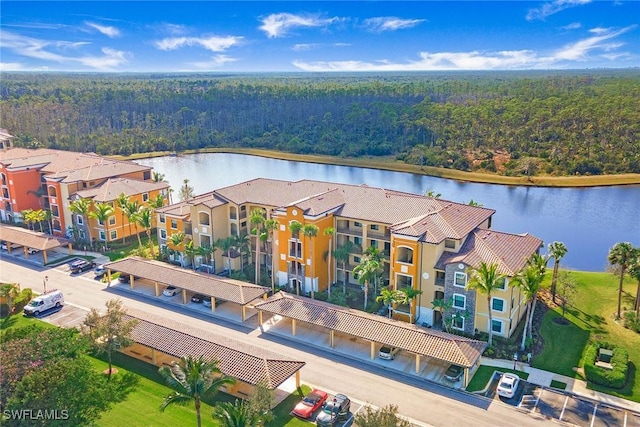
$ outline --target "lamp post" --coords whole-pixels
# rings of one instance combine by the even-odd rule
[[[47,291],[47,288],[48,276],[45,276],[43,280],[43,285],[44,293],[48,292]]]

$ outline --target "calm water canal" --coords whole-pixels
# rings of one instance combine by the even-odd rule
[[[288,180],[308,179],[380,187],[421,194],[429,190],[441,193],[443,199],[466,203],[472,199],[496,211],[493,224],[496,230],[517,233],[529,232],[544,240],[545,244],[557,240],[565,243],[569,251],[562,262],[564,266],[575,269],[601,272],[605,269],[608,250],[615,242],[628,241],[640,247],[640,186],[624,186],[584,188],[534,188],[471,183],[399,172],[288,161],[237,154],[215,153],[156,158],[140,160],[140,164],[147,165],[164,174],[171,186],[176,190],[187,178],[197,194],[260,177]]]

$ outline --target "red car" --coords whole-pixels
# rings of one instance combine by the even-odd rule
[[[295,407],[292,412],[292,414],[301,418],[308,419],[313,415],[313,413],[321,407],[327,399],[328,395],[326,392],[317,389],[313,389],[310,393],[303,398]]]

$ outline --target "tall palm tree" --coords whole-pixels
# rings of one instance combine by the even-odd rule
[[[88,222],[89,217],[88,215],[90,211],[92,203],[91,199],[85,198],[81,198],[72,201],[69,206],[71,211],[72,212],[83,217],[84,218],[84,222],[88,232],[89,242],[92,249],[93,247],[93,240],[90,226]]]
[[[554,304],[556,300],[556,286],[560,261],[566,254],[568,250],[564,243],[558,241],[554,241],[548,245],[548,253],[550,257],[554,259],[554,263],[552,279],[551,286],[551,292]]]
[[[388,317],[391,318],[392,314],[392,308],[393,304],[398,303],[403,303],[406,299],[406,294],[399,290],[394,290],[387,286],[380,289],[380,294],[376,298],[376,302],[381,302],[388,307]]]
[[[412,287],[407,287],[409,288],[404,288],[400,291],[404,293],[404,299],[409,305],[410,313],[412,313],[412,309],[415,298],[422,294],[423,292],[422,290],[416,289]]]
[[[185,249],[184,250],[185,254],[190,260],[193,271],[194,270],[196,269],[195,260],[195,255],[197,254],[198,250],[195,246],[193,240],[189,240],[185,245]]]
[[[115,209],[111,204],[99,202],[94,204],[94,209],[89,213],[89,217],[97,220],[97,221],[105,226],[105,246],[108,246],[109,238],[109,218],[115,213]]]
[[[44,211],[44,222],[45,220],[47,224],[49,229],[49,234],[53,234],[53,222],[52,224],[53,216],[52,211],[49,209],[45,210]]]
[[[137,238],[140,247],[142,247],[142,244],[138,230],[138,223],[137,218],[140,208],[139,202],[136,200],[132,200],[127,203],[124,207],[124,213],[127,218],[129,230],[129,234],[131,235],[131,225],[134,225]]]
[[[193,197],[194,195],[194,189],[193,187],[189,185],[189,179],[184,179],[183,182],[183,186],[180,187],[179,194],[180,200],[183,201],[187,200]]]
[[[159,369],[159,374],[163,376],[169,386],[176,391],[166,396],[160,407],[161,412],[173,404],[178,404],[183,405],[193,400],[196,412],[197,426],[201,427],[201,405],[202,399],[213,395],[224,385],[236,383],[234,379],[221,373],[217,361],[205,361],[203,357],[195,358],[192,356],[182,356],[178,362],[173,362],[171,366],[164,366]]]
[[[176,249],[180,257],[180,261],[181,265],[183,265],[182,256],[182,246],[184,242],[185,238],[185,236],[184,232],[178,232],[170,235],[168,240]]]
[[[150,246],[151,252],[152,257],[155,258],[155,254],[154,245],[151,237],[152,221],[152,217],[153,215],[151,209],[143,205],[139,210],[138,214],[136,217],[136,222],[145,230],[148,240]]]
[[[261,425],[262,421],[259,415],[249,410],[246,403],[236,400],[234,404],[227,402],[217,403],[213,410],[213,418],[218,421],[221,427],[253,427]]]
[[[268,237],[267,242],[271,242],[269,248],[269,253],[265,260],[266,263],[267,257],[271,262],[271,279],[272,293],[275,293],[275,276],[276,270],[275,261],[276,259],[273,255],[274,250],[273,249],[274,235],[279,226],[278,220],[274,219],[270,219],[265,222],[265,228]]]
[[[44,210],[43,209],[39,209],[32,212],[33,220],[34,222],[38,223],[40,230],[40,232],[44,232],[42,223],[46,220],[46,214]]]
[[[608,260],[613,266],[618,266],[619,272],[619,283],[618,300],[617,319],[620,319],[621,315],[621,303],[624,275],[634,257],[634,250],[632,244],[628,242],[618,242],[610,250],[608,254]]]
[[[153,182],[158,183],[166,182],[165,181],[165,174],[159,173],[161,172],[154,171],[152,174],[152,178]]]
[[[214,256],[215,252],[218,248],[217,248],[215,243],[211,245],[205,243],[205,244],[200,245],[197,249],[196,254],[203,257],[205,261],[205,263],[208,267],[210,264],[210,259]]]
[[[23,217],[23,222],[27,224],[29,230],[36,228],[32,226],[34,222],[34,214],[33,216],[34,210],[32,209],[25,209],[21,211],[22,219]]]
[[[260,253],[261,237],[266,219],[265,217],[266,213],[264,209],[258,208],[260,209],[253,209],[250,213],[250,222],[253,227],[252,232],[256,237],[255,240],[256,247],[255,264],[255,284],[258,285],[260,281]]]
[[[634,258],[630,264],[628,270],[628,274],[634,279],[638,281],[637,289],[636,293],[635,304],[636,317],[640,316],[640,248],[634,248]]]
[[[433,309],[440,312],[442,321],[443,327],[446,332],[451,332],[451,328],[452,318],[449,318],[448,315],[449,311],[453,308],[453,298],[449,298],[448,300],[442,299],[435,299],[432,303]]]
[[[123,230],[123,239],[122,244],[126,243],[126,235],[124,232],[124,221],[126,214],[126,208],[130,201],[130,198],[125,193],[121,193],[116,199],[116,204],[120,210],[121,214],[121,219]],[[130,224],[129,227],[130,229]]]
[[[369,246],[363,253],[369,257],[369,259],[374,260],[380,264],[381,268],[385,267],[384,266],[384,260],[382,251],[375,246]],[[373,284],[374,286],[374,294],[377,294],[379,275],[374,278]]]
[[[231,272],[231,256],[230,252],[233,247],[234,243],[234,236],[229,236],[225,238],[218,238],[215,243],[215,245],[222,250],[226,254],[227,258],[227,265],[226,269]]]
[[[300,222],[293,220],[289,225],[289,230],[291,231],[292,239],[294,240],[295,250],[295,269],[296,291],[297,295],[300,295],[300,283],[298,269],[299,262],[298,260],[300,256],[298,252],[299,235],[301,230],[303,226]]]
[[[543,276],[535,266],[529,264],[512,279],[511,284],[517,286],[525,296],[526,302],[526,307],[525,324],[521,341],[520,350],[524,350],[525,346],[526,338],[532,336],[532,332],[530,328],[537,299],[537,295],[541,287]]]
[[[339,246],[333,251],[333,255],[337,262],[342,262],[343,272],[345,275],[343,282],[343,293],[347,294],[346,293],[346,264],[349,260],[351,252],[352,252],[356,249],[358,245],[347,239],[344,244]]]
[[[245,230],[238,235],[234,236],[234,241],[233,246],[239,254],[240,256],[241,271],[244,271],[244,255],[250,252],[250,241],[248,233]]]
[[[379,276],[382,271],[382,267],[380,262],[365,254],[362,258],[360,264],[353,269],[353,273],[358,276],[358,282],[363,285],[364,293],[364,306],[363,310],[366,311],[368,299],[368,292],[369,284]]]
[[[308,238],[311,264],[311,270],[310,274],[311,278],[311,298],[314,299],[314,289],[315,267],[315,262],[313,256],[313,239],[317,237],[319,232],[319,227],[314,224],[307,224],[303,226],[302,231],[303,235]]]
[[[329,236],[329,241],[327,255],[327,276],[328,280],[327,291],[329,299],[331,295],[331,287],[333,282],[331,273],[332,271],[332,267],[331,263],[332,259],[333,245],[333,237],[335,234],[335,228],[332,227],[328,227],[323,230],[323,235]]]
[[[467,289],[471,289],[486,295],[487,297],[487,304],[489,316],[489,332],[488,345],[491,347],[493,336],[491,301],[491,295],[493,291],[501,288],[505,276],[498,273],[498,264],[493,263],[489,265],[484,262],[481,262],[478,268],[470,270],[470,277],[467,283]]]

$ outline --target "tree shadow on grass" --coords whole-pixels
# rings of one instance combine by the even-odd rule
[[[604,327],[607,323],[606,319],[603,316],[587,313],[574,306],[567,306],[566,309],[566,314],[570,314],[575,319],[580,322],[584,324],[587,329],[595,333],[604,333],[607,331]]]
[[[7,316],[2,318],[0,321],[0,328],[1,330],[5,330],[9,328],[17,323],[17,319],[15,315],[10,315],[12,316]]]

